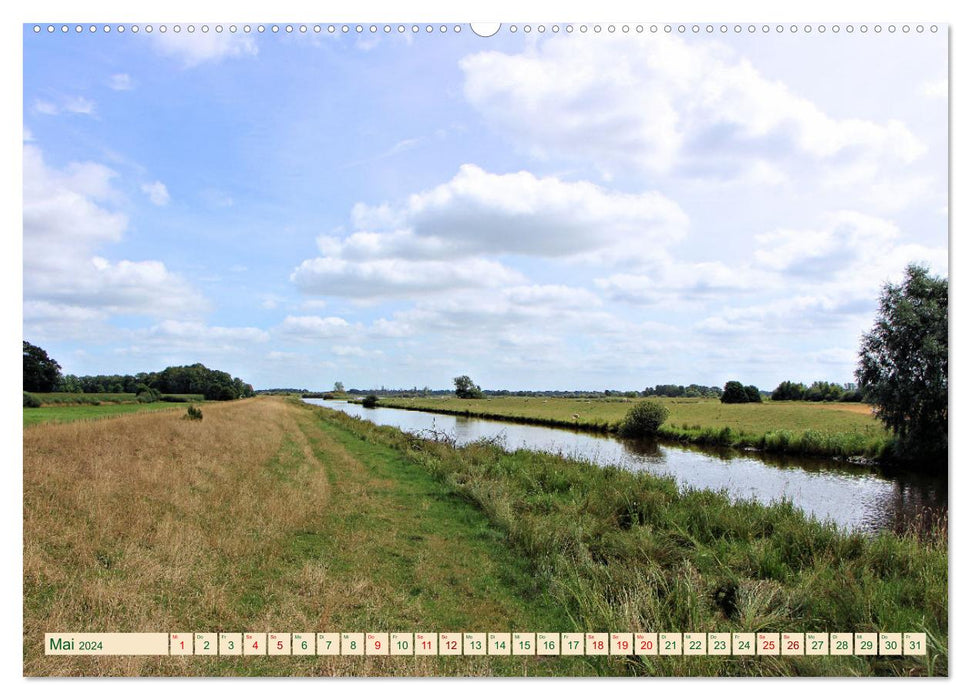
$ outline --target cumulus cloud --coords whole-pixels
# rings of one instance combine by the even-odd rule
[[[160,53],[180,60],[184,68],[191,68],[207,62],[217,62],[227,58],[258,55],[257,43],[253,37],[240,34],[210,32],[206,33],[198,32],[191,34],[184,32],[177,34],[173,32],[151,34],[155,49]]]
[[[522,281],[522,275],[496,262],[482,259],[465,259],[454,261],[420,261],[393,259],[380,259],[371,261],[355,262],[333,257],[325,257],[305,261],[291,274],[291,279],[303,292],[363,299],[423,295],[451,289],[473,287],[488,288]]]
[[[602,303],[596,294],[584,288],[561,285],[516,285],[484,295],[471,291],[462,291],[421,301],[413,307],[396,313],[390,319],[382,318],[374,322],[369,331],[378,336],[402,338],[430,333],[450,335],[457,341],[468,335],[468,329],[473,328],[481,343],[487,337],[511,333],[520,335],[527,333],[535,335],[541,326],[543,333],[555,330],[588,331],[606,331],[615,328],[617,319],[601,309]]]
[[[165,184],[159,181],[152,182],[141,185],[141,191],[146,194],[151,202],[157,206],[164,206],[168,204],[170,200],[170,196]]]
[[[723,180],[742,178],[779,180],[787,169],[794,171],[807,163],[860,168],[872,175],[887,163],[908,164],[924,153],[926,147],[901,122],[833,118],[781,82],[766,78],[747,60],[719,43],[687,42],[677,37],[554,37],[515,54],[487,51],[469,55],[459,63],[465,75],[464,96],[496,127],[539,157],[560,156],[593,163],[607,174],[617,170],[656,174],[671,173]]]
[[[595,285],[605,293],[611,300],[643,305],[708,299],[726,294],[749,291],[764,285],[765,281],[757,278],[749,267],[731,266],[721,262],[683,262],[668,258],[650,266],[648,271],[636,273],[618,273],[595,279]]]
[[[655,192],[632,194],[609,191],[588,182],[566,182],[554,177],[538,177],[528,172],[493,174],[468,163],[448,182],[395,203],[355,205],[350,216],[355,232],[346,237],[320,236],[317,241],[320,257],[304,261],[290,277],[305,292],[362,298],[433,293],[452,288],[477,288],[521,284],[526,278],[494,258],[511,255],[590,263],[630,262],[657,258],[663,247],[683,238],[689,221],[676,203]]]
[[[122,351],[127,354],[158,357],[164,363],[182,362],[185,356],[214,358],[240,354],[253,350],[252,346],[265,343],[270,340],[269,332],[253,327],[233,327],[211,326],[200,321],[167,319],[150,327],[121,333],[120,338],[128,341],[129,345]]]
[[[896,224],[889,220],[852,211],[841,211],[824,216],[822,226],[805,229],[781,229],[756,237],[757,249],[754,254],[755,261],[766,270],[785,274],[790,283],[797,283],[801,279],[815,285],[828,280],[836,280],[843,284],[872,286],[892,275],[901,273],[908,261],[917,260],[925,261],[939,272],[947,269],[947,249],[904,243],[902,232]]]
[[[657,192],[631,194],[609,191],[588,182],[566,182],[554,177],[538,177],[527,171],[505,174],[489,173],[474,165],[465,164],[451,181],[412,196],[399,205],[355,205],[351,219],[356,229],[364,231],[383,230],[397,232],[388,238],[365,233],[344,243],[351,254],[358,248],[367,256],[384,243],[400,254],[419,256],[478,253],[510,253],[550,258],[586,255],[612,249],[615,254],[625,256],[655,248],[659,241],[674,241],[684,235],[688,219],[678,205]]]
[[[771,300],[725,308],[695,324],[699,331],[722,334],[751,334],[759,331],[812,332],[825,328],[861,328],[873,314],[882,285],[888,281],[898,281],[908,264],[915,262],[927,265],[933,274],[948,275],[947,247],[933,247],[907,242],[901,229],[890,220],[851,211],[840,211],[823,216],[821,226],[803,229],[781,229],[757,236],[753,262],[745,274],[758,281],[759,292]]]
[[[355,330],[354,326],[342,318],[333,316],[329,317],[309,316],[294,316],[288,315],[280,325],[277,330],[282,334],[300,339],[340,338],[349,336]]]
[[[121,240],[128,227],[128,217],[113,207],[122,198],[112,185],[117,174],[97,162],[73,163],[61,169],[47,165],[39,148],[27,143],[24,147],[24,188],[23,225],[24,301],[88,309],[97,314],[108,313],[143,314],[157,316],[202,310],[206,305],[180,276],[173,274],[161,261],[112,261],[96,253],[104,245]]]

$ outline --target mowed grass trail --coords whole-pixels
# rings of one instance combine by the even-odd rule
[[[326,657],[56,657],[43,655],[44,632],[173,632],[462,631],[569,630],[574,626],[532,581],[526,560],[511,552],[500,533],[481,512],[390,447],[364,440],[336,425],[322,423],[313,412],[280,399],[267,397],[205,406],[203,421],[182,421],[183,411],[140,413],[106,420],[30,426],[24,429],[24,674],[29,675],[498,675],[598,673],[598,662],[581,658],[426,657],[422,658]]]

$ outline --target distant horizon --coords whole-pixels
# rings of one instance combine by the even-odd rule
[[[342,382],[347,386],[442,385],[465,373],[481,385],[527,391],[602,391],[604,387],[655,386],[650,375],[721,387],[731,379],[770,390],[783,381],[853,383],[861,335],[871,329],[882,284],[899,281],[908,263],[924,263],[934,275],[948,276],[948,32],[874,33],[651,33],[649,26],[611,32],[568,32],[565,24],[503,29],[488,40],[463,29],[413,33],[410,25],[327,31],[253,32],[37,32],[23,26],[23,337],[48,351],[69,375],[128,374],[199,362],[267,388]]]

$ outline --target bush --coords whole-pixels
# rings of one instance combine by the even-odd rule
[[[366,408],[373,408],[377,405],[378,401],[378,397],[374,395],[367,395],[362,401],[362,406]]]
[[[636,405],[629,410],[619,428],[619,434],[624,437],[638,438],[643,437],[652,437],[656,435],[660,427],[668,417],[669,411],[667,407],[657,401],[646,401]]]
[[[139,384],[136,388],[136,400],[140,403],[153,403],[157,401],[161,398],[161,392],[144,384]]]
[[[743,387],[749,402],[757,403],[761,403],[762,399],[761,394],[758,388],[753,385]]]
[[[190,405],[187,410],[186,415],[182,418],[189,420],[203,420],[202,410],[193,405]]]
[[[23,391],[23,407],[28,408],[36,408],[41,407],[41,402],[37,397],[30,393]]]

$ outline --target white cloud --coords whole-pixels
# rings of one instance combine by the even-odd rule
[[[65,111],[73,113],[89,115],[93,114],[95,109],[95,103],[89,99],[81,97],[74,97],[66,99],[63,106]]]
[[[675,173],[712,179],[767,178],[779,181],[785,171],[797,171],[807,163],[837,168],[866,164],[868,173],[887,163],[908,164],[925,152],[925,146],[899,121],[880,123],[859,119],[840,119],[829,116],[810,101],[792,92],[784,83],[765,78],[749,61],[717,43],[687,42],[677,37],[597,37],[552,38],[512,55],[490,50],[468,56],[459,63],[465,75],[464,95],[491,123],[539,157],[559,156],[590,162],[607,174],[617,170],[645,173]]]
[[[180,60],[184,68],[191,68],[207,62],[218,62],[225,58],[257,55],[258,49],[254,38],[246,35],[214,32],[204,33],[198,32],[191,34],[186,32],[180,33],[168,32],[151,35],[155,48],[160,53]]]
[[[757,290],[766,300],[747,305],[728,305],[698,322],[696,328],[706,333],[751,335],[760,332],[817,333],[826,328],[860,329],[865,326],[875,310],[882,285],[900,278],[908,264],[915,262],[928,265],[933,274],[947,276],[948,256],[946,247],[932,247],[906,242],[902,231],[892,221],[851,211],[840,211],[823,216],[821,226],[797,230],[783,229],[757,236],[752,265],[744,273],[757,282]]]
[[[485,288],[520,282],[523,278],[520,274],[498,263],[483,259],[462,259],[451,261],[421,261],[394,259],[383,259],[361,262],[352,262],[331,256],[304,261],[291,275],[291,280],[303,291],[307,293],[366,299],[385,298],[431,294],[457,288],[481,287]]]
[[[403,204],[355,205],[351,223],[360,231],[342,244],[344,254],[368,256],[384,251],[408,257],[420,257],[486,253],[510,253],[548,258],[597,255],[625,260],[635,255],[652,257],[660,243],[673,243],[684,235],[688,219],[678,205],[656,192],[633,194],[611,192],[588,182],[566,182],[554,177],[539,177],[525,171],[500,175],[489,173],[474,165],[465,164],[451,181],[409,197]],[[363,233],[376,230],[391,231],[385,234]]]
[[[656,192],[629,194],[609,191],[588,182],[566,182],[554,177],[541,178],[527,172],[498,175],[464,164],[450,181],[397,202],[371,206],[358,203],[350,214],[355,232],[343,238],[326,234],[316,239],[320,257],[304,261],[290,277],[304,292],[362,299],[425,295],[452,289],[493,287],[523,284],[525,277],[494,258],[507,254],[588,263],[629,263],[659,258],[664,247],[684,237],[688,219],[677,205]]]
[[[651,265],[648,273],[619,273],[595,279],[595,284],[612,300],[644,305],[708,299],[732,293],[750,291],[764,285],[764,280],[759,279],[747,265],[734,267],[720,262],[701,262],[697,263],[681,262],[669,258]]]
[[[276,330],[282,334],[302,339],[341,338],[349,336],[356,330],[354,326],[341,317],[293,316],[288,315]]]
[[[617,327],[618,320],[600,308],[603,304],[596,294],[584,288],[561,285],[518,285],[495,290],[487,296],[467,290],[421,301],[414,307],[395,313],[391,319],[377,319],[368,330],[380,337],[402,338],[430,333],[448,338],[450,343],[468,337],[469,329],[474,329],[477,345],[488,346],[486,339],[509,333],[519,336],[541,332],[547,338],[551,332],[610,332]]]
[[[331,348],[332,352],[336,355],[342,357],[371,358],[376,358],[385,355],[381,350],[367,350],[358,346],[338,345]]]
[[[765,270],[784,274],[790,286],[803,282],[817,287],[825,282],[836,281],[842,289],[870,290],[892,276],[901,274],[909,261],[920,260],[927,262],[939,274],[947,270],[947,248],[936,248],[903,242],[903,234],[897,225],[889,220],[852,211],[841,211],[824,216],[822,226],[799,230],[781,229],[755,237],[759,247],[754,254],[755,262]]]
[[[130,75],[123,73],[113,74],[109,80],[109,86],[112,90],[121,91],[126,91],[134,88],[134,84]]]
[[[96,314],[110,313],[141,314],[156,316],[204,310],[206,304],[182,278],[171,273],[161,261],[111,261],[96,254],[103,245],[121,240],[128,227],[128,217],[110,206],[121,198],[111,185],[117,174],[98,163],[73,163],[62,169],[52,168],[45,163],[40,148],[27,143],[24,147],[23,231],[24,303],[42,303],[87,309]]]
[[[130,344],[126,352],[138,355],[152,355],[172,358],[173,356],[185,357],[188,353],[197,358],[200,354],[206,354],[211,357],[218,355],[236,355],[251,350],[250,346],[267,342],[271,338],[266,331],[253,327],[232,327],[210,326],[199,321],[166,320],[148,328],[122,333],[121,336],[127,338]]]
[[[78,96],[61,98],[57,103],[52,101],[39,99],[34,102],[34,111],[46,115],[57,115],[63,112],[93,116],[95,111],[95,103],[90,99]]]
[[[168,204],[170,200],[170,196],[165,184],[159,181],[152,182],[141,185],[141,191],[146,194],[151,202],[157,206],[164,206]]]
[[[55,115],[59,113],[59,109],[54,103],[44,100],[36,100],[34,104],[34,111],[46,115]]]

